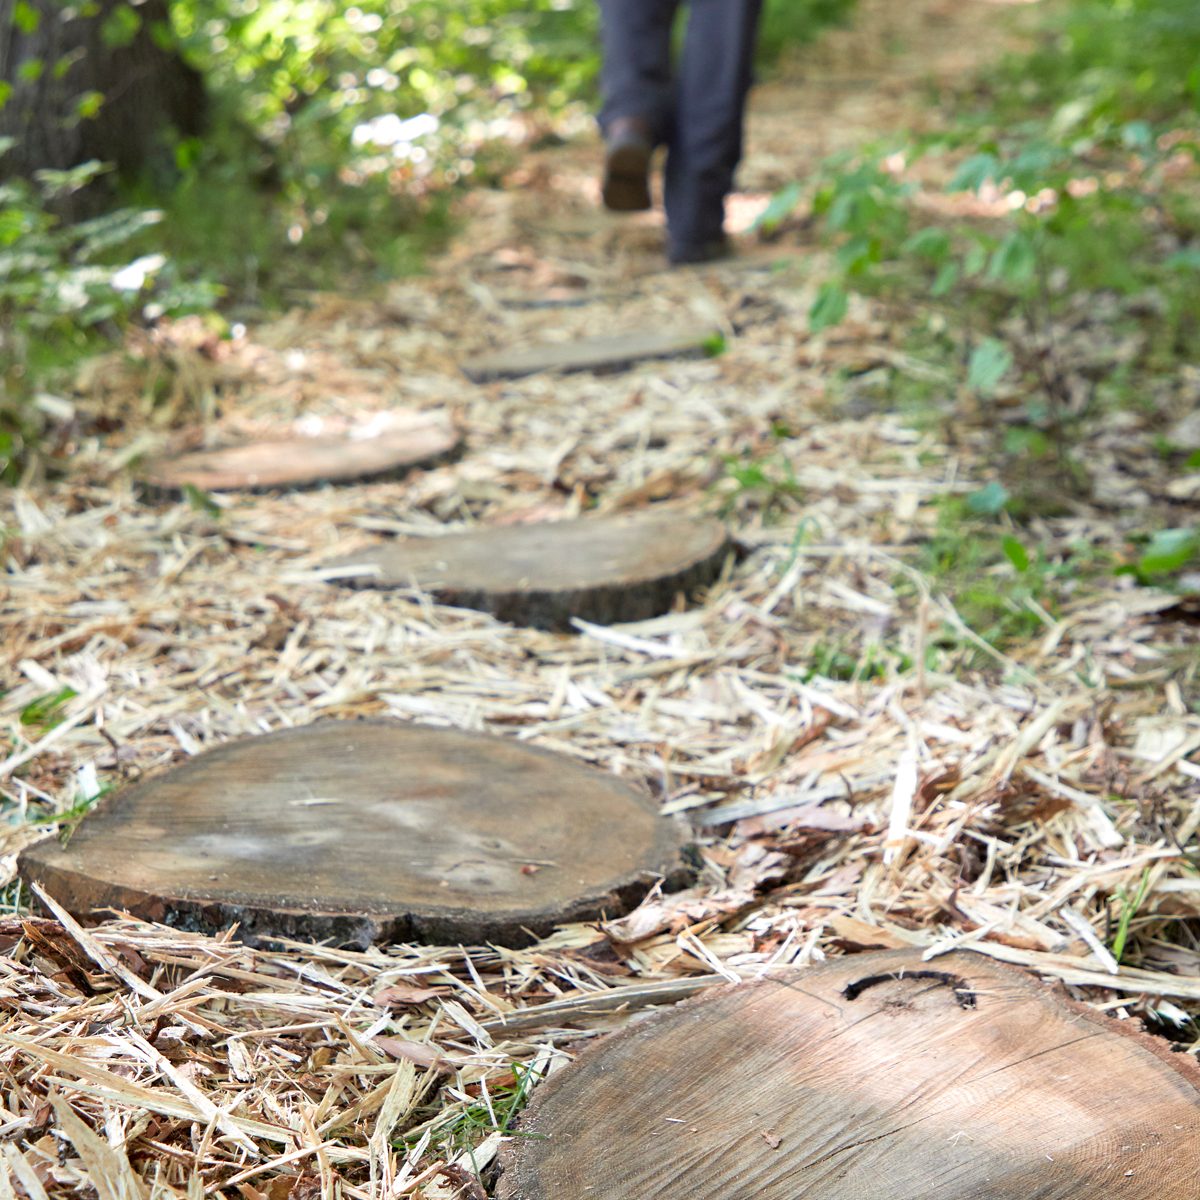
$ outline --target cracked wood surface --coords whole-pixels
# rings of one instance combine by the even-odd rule
[[[500,1194],[506,1200],[544,1200],[582,1193],[596,1200],[947,1200],[1194,1200],[1200,1178],[1200,1073],[1184,1055],[1171,1055],[1163,1044],[1071,1003],[1028,975],[963,951],[924,962],[918,950],[853,955],[781,978],[730,987],[644,1020],[594,1046],[540,1089],[506,1152]]]
[[[373,940],[524,943],[558,924],[626,911],[659,878],[676,885],[684,880],[682,827],[658,815],[650,797],[616,778],[566,757],[514,741],[428,726],[376,721],[332,721],[233,742],[117,794],[84,820],[65,846],[50,838],[24,851],[19,864],[24,878],[41,883],[73,914],[111,907],[189,929],[220,929],[237,923],[243,935],[258,939],[282,936],[363,946]]]

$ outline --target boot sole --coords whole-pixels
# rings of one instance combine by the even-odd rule
[[[605,207],[611,211],[622,212],[644,211],[652,207],[648,179],[651,152],[648,147],[636,144],[627,144],[614,147],[608,152],[605,162],[605,175],[602,192]]]

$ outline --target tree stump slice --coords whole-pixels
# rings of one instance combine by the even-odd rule
[[[475,383],[517,378],[541,372],[618,371],[647,360],[702,356],[712,331],[679,333],[636,333],[588,338],[564,343],[555,343],[479,356],[463,362],[461,368],[466,376]]]
[[[712,582],[719,574],[729,547],[725,527],[715,519],[682,514],[650,512],[488,528],[432,538],[405,539],[336,560],[330,566],[347,571],[340,581],[358,586],[415,587],[450,605],[480,609],[510,623],[549,629],[569,629],[572,616],[602,624],[648,619],[669,610],[676,597]]]
[[[462,438],[449,421],[439,418],[424,418],[414,415],[416,419],[370,437],[324,436],[281,438],[192,453],[175,458],[154,460],[143,471],[142,480],[156,489],[179,491],[190,485],[206,492],[310,487],[323,483],[347,482],[401,471],[434,462],[456,451]]]
[[[40,881],[61,904],[78,915],[109,907],[186,929],[211,931],[237,925],[250,940],[280,936],[364,947],[373,941],[526,944],[560,924],[628,911],[659,878],[672,888],[686,883],[683,826],[660,816],[650,797],[610,775],[524,743],[434,727],[377,721],[331,722],[235,741],[123,791],[85,818],[65,846],[51,838],[25,850],[18,862],[23,879]]]
[[[1026,974],[963,951],[922,963],[919,950],[856,955],[782,978],[727,988],[655,1015],[597,1044],[539,1088],[502,1158],[501,1200],[552,1200],[585,1195],[592,1200],[1037,1200],[1194,1200],[1200,1192],[1200,1069],[1145,1034],[1123,1034],[1115,1022],[1067,1002]]]

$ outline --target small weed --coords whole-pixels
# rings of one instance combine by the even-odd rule
[[[1111,945],[1112,954],[1118,963],[1122,961],[1127,947],[1131,924],[1145,900],[1150,887],[1151,871],[1148,867],[1144,870],[1136,892],[1131,896],[1123,886],[1117,893],[1117,901],[1120,906],[1120,912],[1116,932]]]
[[[8,913],[16,915],[22,915],[29,912],[31,905],[31,900],[22,881],[18,877],[0,889],[0,913]]]
[[[71,687],[64,687],[57,692],[44,695],[32,701],[21,710],[19,718],[22,725],[37,727],[47,730],[52,729],[64,719],[66,705],[79,694]]]
[[[907,672],[914,665],[911,656],[885,647],[877,643],[872,643],[857,651],[839,640],[828,643],[819,643],[813,648],[808,669],[796,679],[807,684],[818,678],[842,682],[857,682],[885,679],[890,675]]]
[[[734,456],[725,456],[725,489],[727,493],[722,509],[723,515],[728,515],[742,501],[748,499],[757,504],[769,515],[782,508],[787,509],[789,501],[797,501],[803,498],[803,490],[796,478],[792,465],[782,456],[764,457]]]
[[[516,1117],[524,1107],[538,1077],[532,1067],[514,1062],[510,1069],[511,1079],[489,1084],[480,1082],[481,1099],[466,1101],[444,1121],[434,1127],[433,1136],[448,1156],[469,1153],[492,1133],[513,1134],[511,1127]],[[415,1143],[416,1138],[411,1136],[404,1144]]]

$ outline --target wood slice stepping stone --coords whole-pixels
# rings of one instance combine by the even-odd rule
[[[1192,1060],[1145,1034],[1123,1034],[1123,1025],[1068,1002],[1030,976],[963,951],[924,963],[917,950],[856,955],[778,979],[725,988],[643,1020],[597,1044],[539,1088],[503,1154],[499,1198],[517,1200],[891,1200],[1195,1200],[1200,1193],[1200,1071]]]
[[[475,383],[517,378],[541,372],[618,371],[645,360],[703,356],[713,331],[707,330],[702,332],[670,333],[634,333],[612,336],[601,336],[568,342],[547,344],[527,348],[502,351],[469,359],[460,365],[465,375]]]
[[[461,443],[461,436],[445,418],[417,415],[371,436],[338,435],[294,437],[260,441],[155,460],[143,468],[142,480],[157,489],[179,491],[190,485],[206,492],[308,487],[323,483],[349,482],[429,464],[454,452]]]
[[[486,528],[431,538],[402,539],[336,560],[328,566],[345,572],[340,581],[358,586],[415,587],[450,605],[480,609],[514,624],[553,629],[569,628],[572,616],[604,624],[648,619],[669,610],[676,597],[715,580],[727,554],[728,534],[718,520],[674,512],[650,512]]]
[[[252,940],[281,936],[365,947],[373,941],[526,944],[560,924],[628,911],[659,878],[670,888],[686,882],[683,827],[660,816],[651,798],[611,775],[521,742],[427,726],[382,722],[332,721],[233,742],[123,791],[85,818],[65,846],[51,838],[24,851],[18,864],[23,879],[40,881],[67,910],[81,915],[109,907],[186,929],[210,931],[237,925]]]

